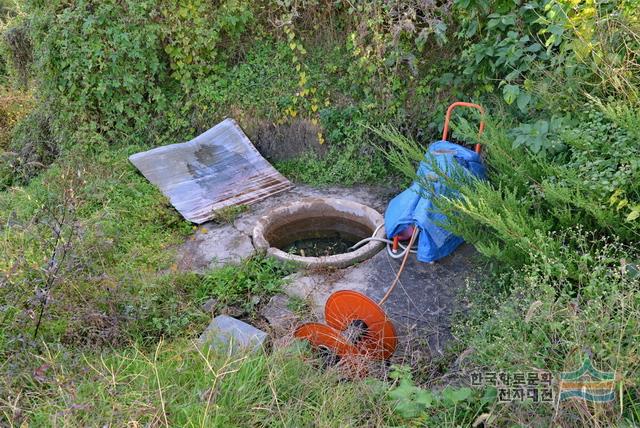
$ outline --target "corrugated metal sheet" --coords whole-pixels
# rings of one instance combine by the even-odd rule
[[[189,142],[160,147],[130,156],[128,160],[151,182],[158,187],[185,219],[200,224],[212,219],[214,211],[228,206],[253,203],[278,193],[291,189],[293,185],[264,159],[255,148],[234,119],[225,120]]]

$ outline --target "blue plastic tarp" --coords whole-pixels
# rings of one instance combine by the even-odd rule
[[[419,178],[407,189],[392,199],[385,213],[385,227],[388,238],[391,239],[411,225],[416,225],[420,230],[418,241],[417,259],[422,262],[430,262],[438,260],[449,255],[462,243],[463,239],[437,225],[446,223],[446,216],[440,212],[434,204],[433,199],[438,196],[457,197],[457,192],[449,187],[439,174],[443,174],[454,179],[486,178],[486,171],[479,155],[473,151],[462,146],[446,141],[439,141],[430,145],[425,155],[425,159],[420,163],[417,174]],[[425,186],[428,181],[429,185]]]

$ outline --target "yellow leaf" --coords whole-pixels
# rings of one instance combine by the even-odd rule
[[[315,113],[318,109],[318,106],[314,104],[314,105],[311,106],[311,110]]]
[[[291,50],[295,50],[297,46],[296,43],[293,42],[289,44],[289,46]]]
[[[292,109],[291,111],[290,109],[290,113],[291,117],[294,117],[294,119],[297,115],[297,111]]]
[[[630,212],[627,217],[626,220],[629,221],[633,221],[638,219],[639,217],[640,219],[640,207],[638,207]]]
[[[629,199],[622,199],[618,204],[616,210],[617,208],[617,212],[618,211],[627,206],[629,201],[627,200]]]

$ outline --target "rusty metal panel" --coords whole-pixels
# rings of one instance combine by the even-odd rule
[[[290,189],[294,186],[262,157],[233,118],[225,120],[189,142],[160,147],[130,156],[129,160],[148,180],[158,187],[185,219],[198,224],[203,223],[213,218],[214,211],[233,205],[247,205]]]

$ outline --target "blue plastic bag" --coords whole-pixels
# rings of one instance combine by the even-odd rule
[[[446,141],[439,141],[430,145],[425,156],[425,160],[420,163],[417,175],[431,184],[431,189],[427,190],[422,187],[420,182],[416,181],[407,189],[392,199],[385,213],[385,227],[387,236],[390,240],[411,225],[416,225],[420,230],[417,257],[420,262],[430,262],[438,260],[449,255],[462,243],[463,239],[436,225],[446,222],[446,216],[438,211],[434,205],[432,197],[442,195],[453,197],[457,196],[456,192],[448,187],[435,171],[441,172],[450,177],[466,178],[473,177],[480,179],[486,178],[486,170],[479,155],[473,151],[462,146]]]

